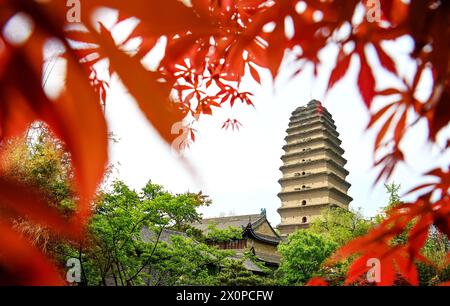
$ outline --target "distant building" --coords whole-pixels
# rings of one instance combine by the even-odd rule
[[[283,165],[280,169],[283,175],[279,182],[282,188],[278,196],[281,201],[281,206],[278,210],[281,217],[281,222],[278,226],[281,235],[285,236],[301,228],[308,228],[311,221],[319,216],[324,208],[335,205],[346,209],[353,199],[346,194],[351,185],[345,180],[349,173],[344,167],[347,161],[342,157],[344,151],[341,147],[341,142],[333,120],[331,114],[323,107],[319,101],[313,100],[306,106],[300,107],[292,113],[287,131],[286,144],[283,148],[285,153],[282,157]]]
[[[278,267],[280,261],[280,257],[277,252],[277,245],[281,242],[281,238],[268,221],[263,211],[261,214],[234,216],[204,219],[191,225],[200,230],[206,235],[209,227],[212,223],[219,229],[227,229],[231,227],[242,229],[242,239],[232,240],[222,243],[211,243],[222,249],[228,249],[235,250],[238,257],[243,255],[246,250],[252,252],[257,260],[263,263],[268,267]],[[249,271],[253,268],[248,266]]]

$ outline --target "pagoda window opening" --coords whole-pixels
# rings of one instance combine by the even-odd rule
[[[302,223],[307,223],[307,217],[303,217],[302,219]]]
[[[307,204],[306,200],[303,200],[302,203],[303,207],[304,206]]]

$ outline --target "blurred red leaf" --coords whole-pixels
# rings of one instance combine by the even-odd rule
[[[108,54],[111,65],[121,78],[122,81],[136,100],[142,111],[164,139],[170,143],[178,136],[171,133],[171,128],[174,123],[180,121],[183,117],[182,112],[170,100],[169,96],[172,84],[158,82],[159,76],[155,73],[145,70],[141,63],[138,59],[130,57],[122,52],[118,50],[110,33],[102,24],[101,27],[101,34],[97,36],[99,41],[104,52]],[[150,91],[152,99],[148,99]]]
[[[337,62],[335,67],[332,71],[328,84],[328,90],[330,90],[337,82],[343,78],[347,71],[350,65],[352,55],[346,55],[343,50],[341,50],[337,59]]]
[[[367,108],[371,109],[370,108],[372,101],[376,94],[375,87],[376,83],[371,69],[369,65],[365,59],[364,51],[360,51],[359,54],[360,62],[361,66],[358,78],[358,84],[360,91],[362,97],[367,107]]]
[[[374,46],[381,64],[383,67],[395,75],[398,75],[397,70],[395,62],[392,59],[383,49],[380,45],[376,44]]]
[[[59,271],[57,271],[51,262],[47,260],[44,256],[19,234],[13,231],[10,227],[0,223],[0,285],[16,285],[49,286],[64,285],[64,282],[60,276]]]
[[[328,286],[328,282],[322,278],[320,277],[315,277],[311,279],[310,279],[306,285],[307,286]]]
[[[0,203],[0,207],[5,210],[19,216],[24,216],[38,224],[52,228],[54,232],[76,239],[80,229],[72,222],[69,219],[62,216],[57,209],[49,207],[47,203],[43,200],[44,196],[28,186],[12,181],[8,178],[0,177],[0,197],[2,200]]]

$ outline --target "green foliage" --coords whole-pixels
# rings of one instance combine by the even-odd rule
[[[339,247],[356,238],[365,235],[374,225],[374,223],[365,219],[360,211],[354,211],[345,209],[338,207],[331,207],[322,211],[322,216],[314,220],[308,230],[310,232],[321,236],[327,240],[336,243]],[[342,285],[350,263],[350,261],[348,260],[336,264],[331,267],[322,267],[317,273],[325,276],[331,285]]]
[[[446,282],[450,281],[450,265],[448,265],[448,255],[450,251],[450,242],[448,238],[434,228],[432,228],[427,241],[421,253],[430,260],[431,264],[426,264],[421,262],[417,263],[419,274],[419,283],[422,285],[436,285],[442,282]]]
[[[204,196],[189,193],[174,195],[166,191],[160,186],[149,182],[139,194],[121,182],[114,182],[112,191],[104,193],[101,197],[89,227],[89,239],[81,249],[64,245],[60,251],[68,257],[80,258],[83,266],[85,284],[104,285],[221,285],[230,273],[238,271],[241,278],[237,280],[243,283],[247,280],[251,284],[263,283],[262,279],[242,271],[235,267],[243,265],[231,259],[233,252],[215,249],[190,237],[185,233],[193,231],[187,224],[199,220],[200,216],[195,209],[202,205],[209,205],[209,200]],[[168,239],[161,241],[161,235],[166,229],[177,230]],[[236,234],[235,230],[224,231],[229,238],[230,233]],[[143,228],[148,229],[144,235]],[[225,236],[220,232],[223,240]]]
[[[69,156],[65,151],[62,144],[55,138],[51,134],[46,127],[41,124],[37,124],[29,129],[27,135],[9,141],[3,144],[3,153],[1,159],[1,163],[3,174],[20,182],[38,190],[44,194],[48,202],[55,207],[60,209],[65,212],[69,213],[73,210],[75,201],[75,195],[70,182],[73,176],[73,170],[71,165]]]
[[[69,215],[73,213],[76,197],[72,187],[71,180],[73,176],[72,168],[69,157],[61,143],[56,139],[52,135],[42,124],[36,124],[28,129],[27,134],[17,138],[6,140],[1,144],[3,152],[0,158],[2,173],[4,176],[39,192],[45,201],[51,206],[59,210],[62,214]],[[14,228],[28,238],[37,247],[45,253],[52,255],[61,238],[54,235],[45,227],[34,223],[25,216],[2,216],[9,219],[8,222],[14,223]]]
[[[393,182],[390,184],[385,184],[385,187],[389,196],[389,203],[387,207],[385,208],[388,210],[396,206],[401,203],[401,199],[399,195],[399,191],[401,187],[401,186],[399,183],[398,185]]]
[[[318,234],[340,245],[342,245],[355,238],[366,234],[373,225],[373,223],[364,219],[364,218],[360,211],[353,211],[337,207],[332,207],[324,210],[323,209],[322,216],[314,220],[308,230],[312,233]]]
[[[219,285],[217,276],[228,257],[232,255],[232,252],[219,250],[198,242],[192,239],[177,235],[173,235],[168,243],[160,243],[154,255],[149,263],[149,269],[150,275],[147,279],[146,284],[154,286],[165,285],[165,286],[180,285]]]
[[[275,285],[275,281],[270,277],[266,277],[254,274],[246,269],[243,265],[244,259],[240,260],[228,260],[217,277],[217,284],[224,286],[270,286]]]
[[[242,229],[241,229],[234,227],[229,226],[228,228],[224,229],[219,229],[215,223],[211,223],[207,225],[209,226],[208,227],[205,239],[209,241],[215,243],[222,243],[227,241],[234,240],[242,239]]]
[[[200,219],[200,215],[196,211],[197,207],[209,203],[204,197],[189,193],[178,195],[174,195],[166,191],[160,186],[149,182],[143,189],[140,194],[132,190],[122,182],[118,181],[113,184],[113,190],[101,195],[94,214],[89,225],[89,237],[80,250],[72,249],[71,256],[77,253],[77,257],[82,261],[86,274],[86,284],[105,284],[109,281],[116,285],[143,285],[148,277],[147,272],[162,244],[159,240],[161,233],[166,229],[179,229],[183,224],[193,222]],[[151,237],[143,237],[141,230],[146,227]]]
[[[448,264],[448,253],[450,250],[450,243],[447,237],[438,232],[435,228],[432,228],[428,236],[428,238],[422,250],[422,254],[429,260],[429,263],[417,262],[417,267],[419,274],[419,285],[436,285],[442,282],[450,281],[450,267]],[[383,213],[376,218],[377,222],[379,223],[385,220],[388,211],[403,203],[398,193],[402,185],[393,184],[385,184],[386,191],[389,196],[389,201],[387,207],[384,208]],[[415,224],[416,220],[414,220],[409,223],[404,232],[396,236],[393,240],[393,245],[403,245],[407,243],[408,239],[408,232]]]
[[[301,285],[305,283],[318,272],[322,264],[336,249],[338,245],[333,241],[327,239],[317,234],[312,233],[306,230],[300,230],[288,236],[287,240],[279,245],[278,250],[282,257],[281,263],[279,268],[277,271],[277,276],[281,285]]]

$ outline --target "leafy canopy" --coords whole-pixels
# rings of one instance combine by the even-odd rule
[[[214,243],[221,243],[226,242],[232,240],[237,240],[242,239],[242,236],[243,230],[239,228],[230,226],[228,228],[224,229],[219,229],[215,223],[212,223],[208,224],[207,232],[205,236],[206,240],[207,240]]]
[[[338,246],[335,242],[329,240],[317,234],[312,233],[307,230],[298,230],[298,231],[288,236],[287,240],[283,242],[279,245],[278,250],[282,258],[280,266],[277,271],[281,284],[286,285],[291,285],[295,284],[300,285],[304,284],[317,273],[326,259],[335,251]]]
[[[339,245],[343,245],[353,239],[365,235],[373,225],[370,221],[365,220],[360,211],[356,212],[338,207],[332,207],[326,209],[322,212],[322,216],[312,221],[310,228],[308,230],[313,233],[321,235],[327,239],[331,240]]]
[[[67,254],[66,259],[72,257],[79,258],[85,267],[85,284],[143,285],[147,282],[156,281],[148,274],[152,269],[156,269],[161,273],[167,273],[171,270],[175,278],[189,271],[196,271],[191,267],[200,260],[207,262],[217,260],[222,257],[216,254],[206,246],[200,245],[187,237],[171,237],[167,240],[160,241],[165,229],[178,230],[188,224],[201,219],[196,208],[209,203],[208,199],[202,195],[189,193],[174,195],[164,190],[162,186],[148,182],[140,193],[130,189],[127,185],[116,180],[111,191],[103,193],[99,199],[88,227],[88,238],[80,244],[61,246]],[[176,266],[182,264],[175,262],[177,258],[185,264],[178,269],[184,269],[183,273],[174,271]],[[163,260],[164,256],[169,256],[170,260]],[[198,256],[201,252],[205,252],[205,256]],[[185,267],[188,262],[190,267]],[[163,267],[167,270],[160,271]],[[169,264],[174,266],[170,269]],[[194,261],[195,256],[199,258]],[[185,255],[191,253],[189,257]],[[183,234],[178,233],[174,236]]]

